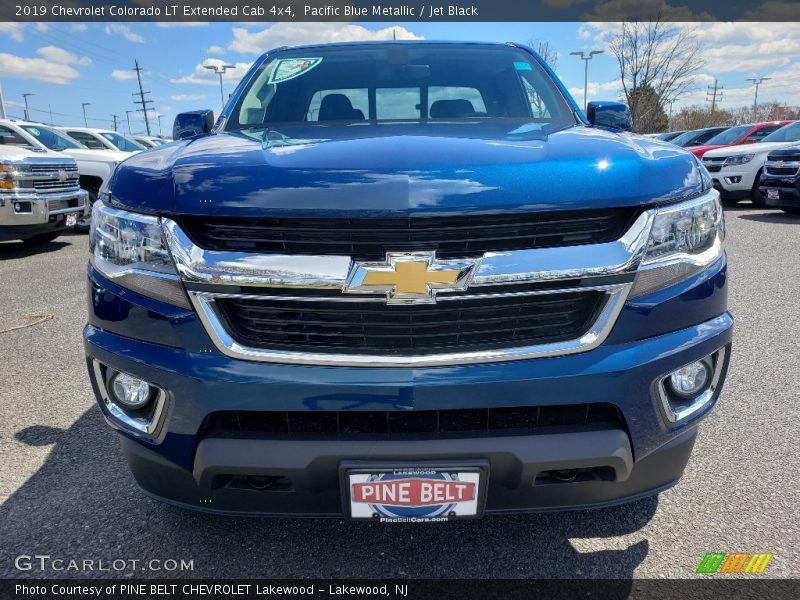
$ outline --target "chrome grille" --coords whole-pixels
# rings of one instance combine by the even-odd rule
[[[78,169],[77,164],[73,163],[30,163],[27,169],[31,172],[36,174],[47,173],[58,173],[60,170],[68,173],[78,173]]]
[[[37,191],[43,192],[66,191],[76,191],[80,189],[78,180],[77,178],[73,178],[62,181],[58,179],[44,180],[37,180],[33,182],[33,188]]]

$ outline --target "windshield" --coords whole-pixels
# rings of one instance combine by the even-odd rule
[[[762,139],[761,142],[787,142],[800,141],[800,122],[796,122],[785,126]]]
[[[276,124],[324,124],[332,122],[357,123],[447,121],[482,121],[501,118],[523,119],[537,124],[545,133],[575,124],[576,120],[571,107],[554,83],[530,54],[518,48],[507,46],[478,46],[455,44],[391,44],[313,48],[282,52],[259,67],[233,108],[226,129],[231,130],[264,129]]]
[[[114,132],[100,132],[101,137],[102,136],[120,150],[124,152],[132,152],[145,150],[145,147],[134,141]]]
[[[50,150],[59,151],[67,149],[77,149],[82,148],[82,146],[63,135],[51,129],[42,126],[20,125],[22,129]]]
[[[752,128],[752,125],[744,125],[742,126],[733,127],[722,132],[713,137],[706,142],[706,145],[725,145],[732,144],[743,135]]]
[[[682,146],[691,141],[701,133],[697,131],[688,131],[670,140],[670,142],[678,146]]]

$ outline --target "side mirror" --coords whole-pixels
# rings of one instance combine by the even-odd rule
[[[628,106],[622,103],[609,101],[593,101],[588,103],[587,110],[587,118],[593,126],[617,130],[631,130],[633,126],[632,119]]]
[[[212,129],[214,124],[214,115],[212,110],[207,109],[192,111],[178,114],[175,119],[173,127],[173,140],[185,139],[209,133]]]

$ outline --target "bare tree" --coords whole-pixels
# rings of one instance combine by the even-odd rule
[[[689,28],[672,23],[666,23],[657,19],[649,22],[623,22],[620,32],[613,37],[609,44],[610,52],[617,58],[623,91],[631,110],[634,126],[648,118],[648,111],[662,110],[667,98],[676,98],[693,87],[699,71],[705,64],[702,54],[703,47],[700,38]],[[641,87],[651,87],[657,101],[641,105],[637,100],[644,95],[634,92]]]
[[[733,125],[737,124],[733,114],[725,110],[717,110],[711,111],[708,107],[700,105],[685,106],[672,118],[671,125],[671,129],[676,130],[688,130],[719,126]]]
[[[534,39],[529,41],[529,46],[534,49],[551,68],[555,71],[558,65],[558,53],[548,40]]]

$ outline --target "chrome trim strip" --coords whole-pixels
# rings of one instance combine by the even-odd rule
[[[217,349],[224,354],[233,358],[274,363],[328,366],[374,367],[430,367],[501,362],[571,354],[590,350],[602,344],[610,332],[626,300],[632,284],[627,283],[607,287],[607,298],[599,315],[588,331],[578,338],[568,341],[489,350],[406,356],[398,356],[351,354],[337,354],[272,350],[248,347],[238,343],[227,332],[214,308],[214,297],[244,297],[240,295],[223,294],[217,295],[207,292],[189,292],[190,299]],[[556,293],[560,290],[540,290],[536,293]]]
[[[331,255],[314,256],[265,254],[205,250],[194,245],[176,222],[165,218],[163,222],[166,240],[182,279],[188,283],[223,284],[243,286],[324,289],[345,289],[354,262],[349,256]],[[656,210],[649,210],[642,213],[620,240],[606,243],[502,252],[488,252],[482,257],[470,286],[484,286],[511,283],[524,283],[620,274],[635,271],[644,254]]]

